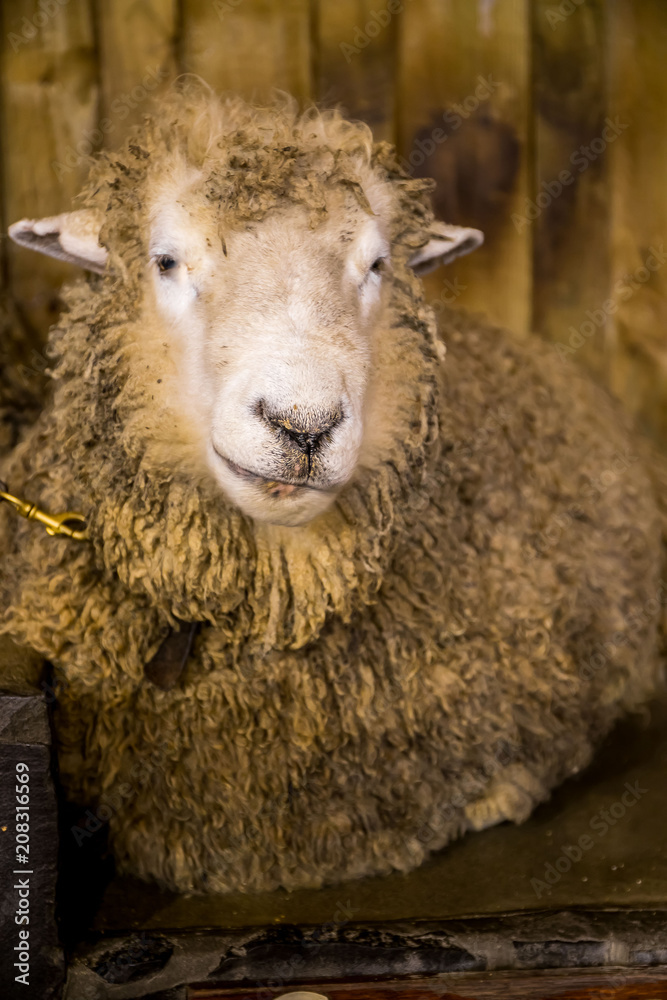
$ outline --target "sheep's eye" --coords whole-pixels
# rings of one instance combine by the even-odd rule
[[[176,267],[177,263],[173,257],[166,255],[159,255],[156,259],[157,266],[160,273],[163,274]]]
[[[370,269],[371,273],[379,274],[382,270],[382,266],[384,263],[384,257],[379,257],[372,264]]]

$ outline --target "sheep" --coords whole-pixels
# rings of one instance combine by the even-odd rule
[[[535,340],[527,343],[477,317],[445,308],[438,329],[419,274],[479,245],[481,233],[436,222],[429,204],[430,182],[409,178],[391,147],[336,111],[301,110],[287,97],[260,108],[189,85],[165,99],[117,152],[98,157],[76,213],[17,223],[9,230],[16,242],[81,263],[91,273],[65,291],[66,310],[49,337],[54,389],[38,420],[0,463],[0,479],[46,510],[84,512],[89,540],[52,537],[0,504],[2,633],[39,651],[54,663],[59,764],[62,785],[96,823],[107,820],[118,869],[182,892],[295,889],[413,868],[461,834],[507,820],[522,822],[554,786],[587,765],[597,744],[619,716],[648,697],[661,676],[663,474],[607,393]],[[175,636],[181,642],[176,668],[164,671],[161,655]],[[79,844],[92,833],[92,823],[71,830]]]

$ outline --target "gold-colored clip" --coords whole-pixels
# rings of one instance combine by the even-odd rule
[[[73,512],[68,512],[52,515],[38,508],[37,505],[20,499],[7,491],[6,484],[0,481],[0,499],[10,503],[19,514],[29,520],[34,520],[42,524],[50,536],[63,535],[73,539],[83,541],[89,539],[85,517],[81,514]]]

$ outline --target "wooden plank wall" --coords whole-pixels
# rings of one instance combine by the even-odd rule
[[[479,311],[525,335],[532,329],[554,343],[554,360],[572,353],[610,385],[655,437],[667,444],[667,268],[661,254],[667,235],[667,78],[662,67],[667,46],[667,4],[662,0],[353,0],[14,0],[3,7],[0,46],[0,219],[3,233],[11,220],[65,210],[83,181],[90,151],[119,142],[128,124],[140,119],[152,96],[185,71],[200,75],[216,89],[231,89],[262,101],[274,86],[292,92],[302,101],[338,102],[371,125],[377,137],[394,141],[412,174],[437,178],[435,203],[442,218],[480,227],[488,234],[484,248],[427,280],[433,304],[453,303]],[[58,309],[58,287],[74,272],[64,264],[34,257],[1,239],[0,260],[5,283],[17,305],[30,342],[39,346]]]

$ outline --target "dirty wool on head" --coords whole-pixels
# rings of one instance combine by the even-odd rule
[[[402,176],[388,147],[372,145],[367,130],[333,115],[299,117],[288,101],[268,111],[188,93],[172,102],[119,152],[96,166],[87,197],[107,211],[102,240],[110,249],[110,275],[70,289],[65,313],[49,342],[55,365],[54,398],[21,444],[0,463],[0,476],[48,509],[81,509],[90,515],[90,545],[54,538],[0,510],[2,631],[38,649],[55,664],[60,773],[68,794],[108,819],[119,869],[186,891],[292,888],[414,867],[464,830],[507,819],[522,820],[555,784],[587,763],[595,743],[625,708],[641,699],[655,682],[662,611],[662,517],[645,464],[615,408],[602,393],[537,346],[520,346],[500,330],[448,310],[441,317],[447,360],[418,282],[405,265],[410,248],[425,242],[430,217],[422,185]],[[343,491],[333,508],[304,528],[283,529],[251,523],[207,481],[193,481],[184,468],[156,466],[133,414],[147,406],[144,383],[134,378],[126,341],[146,250],[141,210],[145,187],[176,146],[199,169],[211,168],[209,194],[221,216],[258,219],[282,197],[307,205],[317,225],[323,185],[344,184],[363,202],[356,171],[365,157],[396,190],[395,263],[382,364],[383,377],[399,401],[391,443]],[[174,689],[162,691],[147,681],[143,669],[176,619],[204,622],[185,672]]]

